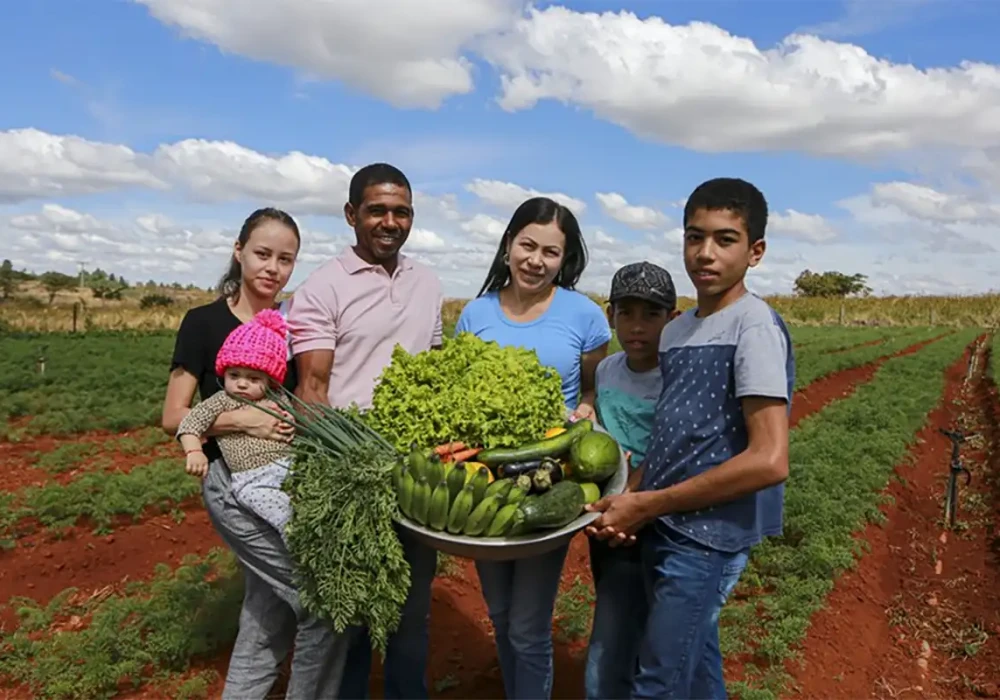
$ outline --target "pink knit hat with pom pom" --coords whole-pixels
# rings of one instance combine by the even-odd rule
[[[222,375],[229,367],[241,367],[258,370],[267,374],[279,384],[284,381],[287,369],[287,355],[288,349],[286,337],[287,327],[284,317],[277,310],[265,309],[257,314],[252,320],[239,326],[231,332],[223,344],[217,356],[215,368],[217,375]]]

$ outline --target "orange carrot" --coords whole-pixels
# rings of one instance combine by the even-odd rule
[[[469,448],[451,454],[450,459],[458,463],[470,460],[483,450],[483,448]]]
[[[456,452],[466,449],[466,445],[462,442],[455,441],[440,445],[434,448],[433,452],[443,458]]]

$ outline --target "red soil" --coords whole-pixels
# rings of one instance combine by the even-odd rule
[[[201,504],[185,508],[185,519],[178,524],[169,514],[154,516],[136,524],[124,524],[109,535],[96,535],[80,527],[73,528],[64,539],[53,540],[46,532],[18,540],[15,549],[0,553],[0,604],[15,596],[26,596],[45,603],[70,585],[83,591],[91,591],[129,579],[143,579],[151,576],[156,565],[162,562],[176,567],[187,554],[206,554],[213,546],[222,546]],[[0,626],[14,623],[14,612],[7,609],[0,609]]]
[[[959,698],[1000,697],[1000,600],[1000,561],[995,528],[1000,525],[998,468],[997,393],[980,373],[962,392],[968,354],[948,370],[944,400],[930,415],[908,459],[898,469],[901,479],[887,489],[895,503],[882,509],[888,518],[884,525],[870,525],[859,535],[871,548],[856,569],[841,576],[825,607],[814,616],[804,647],[804,662],[792,668],[799,696],[811,698]],[[974,473],[973,485],[963,489],[959,519],[966,521],[967,529],[946,533],[940,527],[950,443],[936,428],[957,425],[968,431],[980,431],[986,440],[965,445],[962,458]]]
[[[870,381],[883,363],[889,359],[914,353],[943,336],[918,343],[885,357],[880,358],[870,363],[831,374],[818,379],[795,393],[792,402],[792,411],[790,419],[790,427],[794,427],[803,419],[821,410],[830,402],[848,397],[852,394],[855,388]]]
[[[94,536],[78,526],[63,541],[21,540],[15,550],[0,554],[0,603],[18,594],[46,602],[69,584],[86,591],[117,584],[125,577],[135,580],[150,577],[156,564],[163,561],[175,566],[186,553],[202,553],[221,544],[200,506],[194,506],[180,525],[164,515],[118,529],[110,538]],[[503,690],[485,604],[482,599],[474,567],[470,561],[457,560],[459,572],[436,579],[433,591],[429,677],[432,697],[503,697]],[[854,387],[869,380],[886,357],[864,366],[832,374],[796,393],[793,402],[792,425],[822,408],[831,401],[850,395]],[[554,697],[577,698],[582,696],[583,661],[587,639],[556,644]],[[23,475],[9,483],[25,485],[33,478],[52,479],[43,471],[24,468],[24,462],[33,451],[51,449],[65,441],[40,438],[23,445],[0,445],[0,463],[21,462]],[[577,577],[589,587],[590,577],[586,539],[581,535],[573,540],[563,575],[563,587],[568,587]],[[228,660],[227,653],[195,663],[195,669],[213,668],[224,678]],[[376,660],[372,676],[372,697],[381,696],[381,668]],[[920,343],[897,354],[913,353],[928,343]],[[214,683],[210,697],[218,697],[222,682]],[[139,695],[144,698],[160,697],[150,688]],[[131,456],[116,464],[138,463],[141,459]],[[38,472],[32,477],[26,476],[29,471]],[[89,435],[83,439],[99,439]]]
[[[125,433],[94,432],[70,437],[58,437],[42,436],[16,443],[0,442],[0,491],[13,492],[21,488],[32,486],[41,486],[52,482],[67,483],[81,473],[94,469],[101,465],[111,466],[120,471],[126,472],[137,466],[149,463],[159,458],[174,456],[182,456],[175,444],[171,443],[156,444],[143,455],[138,455],[106,449],[107,443],[141,434],[141,431],[130,431]],[[54,474],[36,466],[38,453],[50,453],[68,444],[91,444],[103,447],[97,454],[81,458],[78,468],[70,471]]]

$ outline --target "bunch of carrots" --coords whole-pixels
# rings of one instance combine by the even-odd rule
[[[464,462],[471,460],[482,451],[482,447],[468,447],[465,443],[458,441],[452,441],[438,446],[433,449],[433,453],[440,457],[443,462],[453,462],[457,463]]]

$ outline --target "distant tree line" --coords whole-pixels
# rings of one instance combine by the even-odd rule
[[[54,270],[35,274],[26,270],[15,270],[10,259],[4,259],[0,265],[0,298],[5,301],[15,295],[22,283],[33,281],[37,281],[47,293],[51,304],[59,292],[82,288],[89,288],[96,299],[120,300],[124,292],[132,287],[123,276],[107,272],[100,268],[89,272],[84,271],[77,275],[68,275]],[[192,283],[186,286],[176,282],[167,284],[156,283],[153,279],[136,285],[136,288],[186,290],[193,291],[201,289]],[[151,295],[158,298],[152,305],[165,305],[168,298],[161,295]]]

